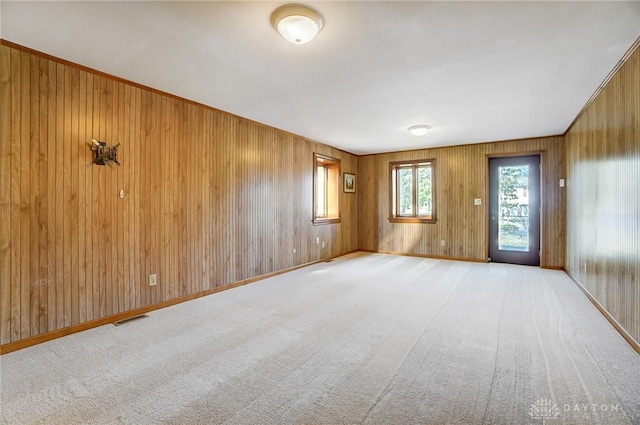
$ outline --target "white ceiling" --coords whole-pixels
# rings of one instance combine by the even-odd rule
[[[290,45],[270,27],[269,14],[283,2],[260,1],[210,2],[11,2],[2,0],[0,36],[6,40],[285,130],[358,154],[372,153],[562,134],[640,33],[640,2],[460,2],[398,1],[306,2],[322,14],[326,25],[314,41],[305,45]],[[434,129],[425,137],[412,137],[406,127],[418,123],[430,124]]]

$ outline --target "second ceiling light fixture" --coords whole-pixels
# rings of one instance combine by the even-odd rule
[[[275,9],[271,16],[270,20],[273,27],[288,41],[294,44],[305,44],[312,40],[319,32],[323,26],[323,18],[317,11],[307,6],[300,4],[286,4]]]

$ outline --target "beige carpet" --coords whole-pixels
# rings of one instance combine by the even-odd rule
[[[109,325],[1,356],[1,416],[3,424],[338,424],[640,424],[640,358],[562,272],[522,266],[470,263],[359,253],[152,313],[150,317],[117,327]]]

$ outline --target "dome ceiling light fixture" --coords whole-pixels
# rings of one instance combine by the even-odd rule
[[[426,135],[431,129],[431,127],[432,126],[420,124],[422,125],[415,125],[408,127],[408,129],[414,136],[418,136],[418,137]]]
[[[288,41],[294,44],[305,44],[312,40],[319,32],[322,28],[324,23],[322,16],[315,10],[307,6],[300,4],[286,4],[275,9],[271,15],[270,20],[273,27]]]

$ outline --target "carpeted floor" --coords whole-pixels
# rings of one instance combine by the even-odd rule
[[[117,327],[109,325],[1,356],[1,418],[3,424],[327,424],[581,424],[640,424],[640,358],[562,272],[522,266],[470,263],[359,253],[155,312],[148,317]]]

